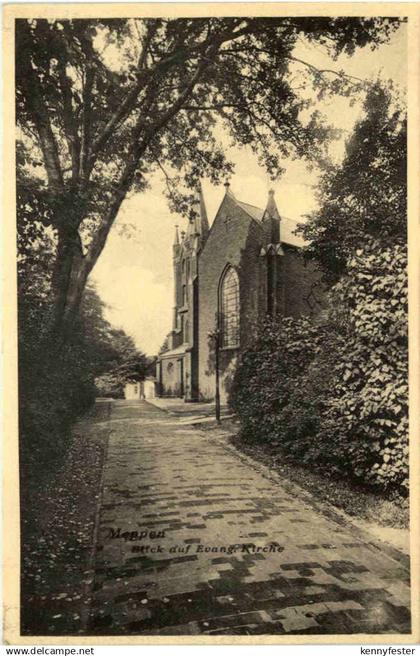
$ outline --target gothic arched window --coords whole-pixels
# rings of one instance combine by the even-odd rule
[[[230,266],[224,273],[221,281],[220,288],[219,306],[220,314],[221,347],[235,347],[239,346],[240,336],[240,310],[239,287],[239,280],[237,272]]]

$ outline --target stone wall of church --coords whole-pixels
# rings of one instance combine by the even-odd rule
[[[220,279],[227,265],[235,267],[239,276],[241,321],[240,346],[244,347],[252,338],[259,318],[264,309],[265,282],[266,278],[265,265],[259,257],[260,248],[263,240],[262,227],[227,196],[220,209],[199,260],[199,390],[201,399],[214,399],[215,378],[214,348],[207,334],[215,329],[218,309],[218,294]],[[226,399],[234,370],[238,353],[238,348],[227,348],[220,351],[221,396],[222,402]]]
[[[313,263],[304,261],[296,248],[283,245],[284,256],[281,259],[281,277],[283,285],[284,312],[285,316],[291,316],[296,317],[310,314],[314,314],[320,311],[323,306],[323,289],[321,283],[321,275]]]
[[[199,333],[198,337],[199,353],[199,398],[206,400],[214,398],[215,388],[215,360],[214,347],[207,334],[215,329],[219,286],[225,267],[229,264],[235,267],[239,275],[241,319],[240,348],[244,348],[251,342],[258,322],[267,314],[267,267],[266,258],[259,257],[263,237],[260,226],[239,208],[226,199],[212,229],[205,248],[199,260]],[[279,258],[278,310],[288,316],[296,317],[319,312],[322,307],[322,288],[320,284],[320,274],[312,263],[305,263],[296,248],[283,245],[284,255]],[[221,400],[226,401],[240,350],[229,348],[220,350]],[[226,224],[226,216],[230,217]]]
[[[160,366],[161,371],[158,372],[158,379],[159,395],[166,397],[176,397],[181,395],[183,385],[180,378],[184,376],[184,366],[181,365],[181,360],[175,356],[172,358],[161,359]]]

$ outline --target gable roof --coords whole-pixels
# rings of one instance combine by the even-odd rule
[[[263,217],[264,212],[262,209],[244,202],[239,201],[235,199],[237,205],[240,207],[253,218],[258,221],[261,221]]]
[[[291,245],[299,247],[303,247],[306,243],[301,234],[294,234],[299,222],[287,217],[282,216],[280,224],[280,238],[281,242]]]
[[[305,245],[305,241],[301,235],[294,234],[295,231],[299,222],[288,217],[281,216],[280,227],[280,239],[282,243],[288,244],[294,246],[301,247]],[[260,208],[238,200],[230,193],[231,198],[235,201],[238,206],[245,211],[248,215],[259,223],[261,222],[265,212]]]

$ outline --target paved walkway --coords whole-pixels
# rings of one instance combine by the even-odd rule
[[[91,634],[197,635],[406,633],[410,631],[408,575],[404,559],[361,540],[353,529],[319,513],[301,496],[290,492],[288,487],[272,481],[211,432],[180,424],[180,420],[145,402],[115,402],[109,421],[111,432],[104,482],[95,567],[94,594],[89,630]]]
[[[157,397],[148,401],[148,403],[153,405],[160,409],[164,410],[171,415],[182,417],[187,422],[192,424],[197,423],[215,422],[215,405],[213,402],[209,403],[193,402],[186,402],[182,399],[176,398],[167,398]],[[221,405],[221,419],[230,418],[234,416],[230,408],[226,405]]]

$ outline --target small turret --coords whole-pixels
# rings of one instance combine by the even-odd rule
[[[194,220],[190,218],[188,222],[188,225],[186,233],[186,238],[187,240],[191,238],[195,235],[195,224]]]
[[[178,230],[179,226],[177,225],[175,225],[175,231],[174,244],[172,245],[176,246],[179,245],[179,232]]]
[[[193,229],[196,236],[201,237],[205,241],[207,237],[209,230],[209,226],[206,208],[201,183],[200,183],[198,191],[196,192],[193,207],[195,217],[194,218],[194,225]]]
[[[269,195],[266,208],[265,213],[276,219],[280,221],[280,217],[274,196],[275,194],[274,188],[269,190]]]
[[[175,225],[175,232],[173,246],[172,251],[173,249],[173,256],[176,260],[179,256],[180,250],[180,242],[178,229],[178,225]]]
[[[280,242],[280,228],[281,218],[277,208],[274,196],[274,190],[270,189],[266,208],[263,215],[262,222],[268,244],[276,244]]]

